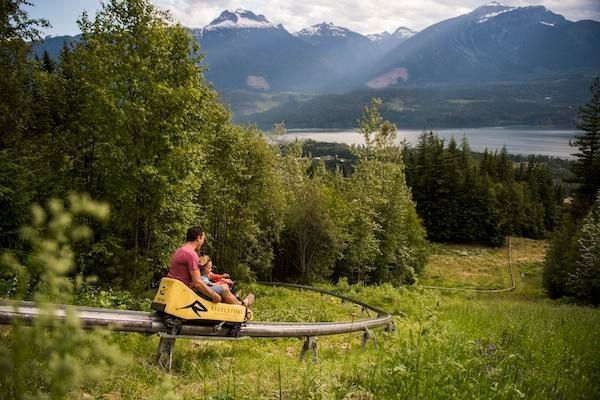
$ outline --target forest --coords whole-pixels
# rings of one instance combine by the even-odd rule
[[[78,23],[83,36],[79,45],[65,45],[58,59],[32,57],[31,48],[48,21],[29,19],[22,0],[3,0],[0,9],[0,297],[67,303],[77,296],[84,304],[103,305],[99,298],[115,291],[124,307],[137,307],[165,274],[172,252],[183,243],[188,226],[200,225],[208,235],[204,250],[220,269],[251,285],[260,280],[330,285],[355,294],[364,290],[365,296],[379,305],[403,303],[417,319],[406,323],[406,330],[419,329],[406,343],[394,336],[398,346],[390,355],[378,353],[392,372],[404,374],[397,357],[413,356],[429,326],[440,334],[431,343],[450,340],[463,355],[474,351],[458,332],[438,326],[431,308],[414,306],[420,301],[435,302],[434,298],[406,290],[423,278],[427,262],[455,244],[481,247],[484,253],[505,246],[507,236],[550,240],[543,266],[544,295],[576,304],[599,305],[600,297],[600,79],[592,81],[590,100],[580,107],[576,124],[581,134],[573,138],[575,162],[532,156],[526,159],[510,156],[505,149],[473,154],[466,139],[444,141],[433,132],[424,132],[415,146],[397,142],[396,125],[385,118],[382,99],[372,98],[364,104],[355,128],[364,136],[364,145],[347,147],[330,144],[280,141],[286,126],[278,123],[266,133],[251,125],[237,125],[213,88],[204,80],[201,65],[202,51],[187,30],[147,0],[108,0],[94,17],[84,13]],[[76,325],[65,324],[55,331],[33,330],[11,336],[2,331],[2,339],[12,343],[0,352],[0,363],[11,366],[15,379],[0,375],[0,394],[20,398],[15,394],[27,392],[27,374],[43,374],[33,367],[47,364],[42,352],[27,355],[27,340],[37,343],[35,348],[64,348],[47,372],[72,371],[94,358],[97,342],[99,365],[114,363],[101,338],[91,344]],[[348,370],[355,384],[393,396],[394,386],[365,380]],[[71,383],[40,388],[56,390],[50,398],[66,398],[76,379],[86,380],[84,371]],[[70,355],[78,346],[90,350],[70,365]],[[421,385],[417,379],[405,394],[418,398]],[[468,357],[485,376],[488,361]],[[518,395],[511,385],[500,386],[506,399]],[[486,380],[479,393],[492,393],[495,384]],[[262,315],[288,315],[274,306]],[[591,377],[598,372],[593,361],[585,364]],[[480,346],[477,351],[496,358],[502,356]],[[113,338],[114,342],[133,343],[139,339]],[[575,318],[587,319],[586,311],[577,312]],[[461,380],[456,393],[469,386]],[[547,385],[540,393],[552,396]],[[428,368],[434,369],[434,351]]]
[[[353,276],[353,280],[408,282],[421,270],[426,259],[425,236],[406,185],[399,149],[391,141],[369,146],[368,154],[348,179],[312,165],[300,156],[301,145],[274,146],[255,128],[232,125],[228,110],[217,101],[217,95],[202,78],[197,45],[182,26],[173,26],[146,1],[110,2],[92,21],[84,15],[80,23],[83,40],[76,48],[65,46],[57,63],[47,56],[30,62],[27,56],[29,45],[23,40],[35,36],[34,23],[16,25],[7,35],[4,68],[3,92],[10,94],[2,104],[2,189],[1,247],[27,252],[18,230],[26,221],[31,202],[45,205],[50,198],[65,199],[71,192],[88,194],[92,199],[111,204],[110,219],[104,223],[89,223],[95,234],[90,241],[77,246],[78,261],[73,274],[93,275],[117,287],[140,291],[149,289],[165,271],[171,253],[181,242],[188,226],[201,225],[210,237],[205,249],[218,266],[242,279],[282,279],[309,282],[325,279],[333,274]],[[368,133],[376,136],[382,122],[377,120]]]
[[[404,129],[430,129],[504,126],[556,128],[572,128],[577,118],[577,108],[589,98],[588,86],[592,76],[582,75],[552,77],[524,82],[501,82],[485,85],[456,85],[421,87],[401,87],[376,90],[368,89],[336,94],[260,93],[238,90],[222,91],[223,102],[230,106],[234,113],[234,120],[238,122],[253,122],[263,129],[268,129],[272,123],[285,120],[288,128],[353,129],[365,103],[375,96],[383,100],[382,115]]]
[[[82,193],[110,206],[110,217],[105,223],[87,221],[94,234],[90,241],[76,245],[77,261],[72,275],[92,275],[113,286],[140,292],[151,288],[164,273],[171,253],[181,242],[188,225],[201,225],[210,237],[204,250],[222,268],[243,279],[315,282],[346,277],[351,282],[404,284],[414,282],[427,261],[427,242],[471,242],[500,247],[508,234],[538,239],[548,237],[561,223],[564,214],[573,214],[577,226],[590,208],[597,188],[598,83],[592,87],[593,100],[581,109],[583,136],[576,141],[581,151],[568,180],[556,174],[556,162],[535,156],[517,161],[504,150],[473,156],[466,139],[445,142],[432,132],[424,132],[415,148],[396,140],[396,126],[381,116],[382,100],[375,98],[365,105],[357,126],[366,144],[341,150],[351,164],[345,166],[320,157],[324,146],[298,142],[282,144],[277,138],[285,134],[285,125],[279,124],[266,134],[251,126],[235,125],[227,108],[218,102],[218,95],[202,77],[201,50],[183,27],[169,23],[168,16],[145,1],[110,2],[93,18],[84,14],[79,22],[83,40],[79,45],[65,44],[57,62],[46,54],[40,59],[30,57],[31,45],[46,21],[30,20],[17,1],[8,3],[2,40],[2,93],[0,169],[0,246],[25,256],[29,250],[18,229],[27,222],[31,203],[47,206],[49,199],[65,199],[72,193]],[[574,213],[563,205],[575,197]]]

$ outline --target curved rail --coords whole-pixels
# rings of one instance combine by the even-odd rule
[[[256,282],[259,284],[267,286],[283,287],[290,288],[295,288],[303,290],[313,291],[318,293],[325,294],[339,298],[343,301],[346,301],[360,306],[364,309],[370,310],[376,312],[380,316],[388,314],[387,312],[379,308],[370,305],[361,301],[330,291],[310,286],[303,285],[290,283],[272,282]]]
[[[489,293],[498,293],[511,291],[516,289],[516,282],[514,276],[512,261],[512,253],[511,236],[508,236],[508,263],[509,271],[511,282],[511,286],[506,288],[496,289],[472,288],[467,288],[447,287],[435,286],[419,285],[416,287],[423,289],[430,289],[446,291],[459,291],[466,292]]]
[[[295,337],[332,335],[366,330],[381,327],[391,327],[393,324],[391,315],[382,310],[362,302],[329,291],[302,285],[270,283],[264,285],[279,286],[310,290],[337,297],[377,313],[377,317],[353,321],[335,322],[299,323],[285,322],[254,322],[250,321],[242,325],[238,335],[253,337]],[[160,316],[153,312],[148,312],[65,305],[56,305],[53,311],[53,315],[58,318],[65,318],[68,312],[72,312],[78,317],[82,327],[86,329],[101,327],[116,331],[135,332],[151,334],[168,331]],[[39,309],[35,303],[24,301],[6,301],[0,301],[0,324],[10,324],[15,320],[27,324],[33,324],[36,318],[45,315],[45,311]],[[230,336],[233,328],[224,326],[221,330],[212,325],[203,325],[184,323],[179,334],[191,336]]]

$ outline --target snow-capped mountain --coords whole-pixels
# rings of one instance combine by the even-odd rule
[[[552,12],[543,6],[514,7],[505,5],[497,1],[493,1],[476,9],[466,16],[478,24],[484,24],[490,22],[507,21],[503,15],[508,14],[513,18],[522,22],[531,23],[531,22],[550,25],[552,26],[559,23],[569,22],[562,16]],[[498,21],[497,17],[501,17]]]
[[[372,41],[378,41],[383,40],[390,37],[391,35],[392,34],[387,31],[383,31],[385,32],[372,34],[367,34],[366,37]]]
[[[387,31],[380,33],[366,35],[366,37],[373,41],[383,41],[393,39],[405,40],[415,35],[416,32],[406,27],[398,27],[392,34]]]
[[[392,33],[385,31],[381,33],[366,35],[377,47],[380,54],[382,55],[388,52],[392,49],[405,41],[416,34],[416,32],[408,28],[404,27],[399,27]]]
[[[466,14],[437,23],[418,33],[402,26],[392,33],[385,32],[366,36],[330,22],[325,22],[303,29],[292,36],[282,25],[272,23],[265,16],[241,9],[224,11],[206,27],[190,28],[190,32],[200,42],[207,70],[204,76],[219,89],[251,89],[263,91],[336,91],[364,87],[382,88],[407,83],[416,85],[425,84],[472,83],[503,80],[520,81],[553,75],[577,73],[600,74],[600,22],[588,20],[572,22],[542,6],[515,7],[492,1]],[[44,50],[57,57],[64,42],[77,43],[80,37],[54,37],[33,45],[34,52],[40,57]]]
[[[340,37],[340,38],[356,36],[363,36],[346,28],[334,25],[332,22],[324,22],[301,30],[294,35],[302,38],[325,37]]]
[[[271,23],[264,15],[258,15],[248,10],[238,8],[234,11],[224,10],[218,17],[202,28],[189,28],[190,33],[197,39],[201,38],[205,32],[222,30],[239,29],[258,29],[283,28],[282,26]]]
[[[205,75],[218,89],[244,88],[264,91],[271,90],[320,90],[331,87],[333,83],[343,79],[343,74],[332,65],[311,45],[289,33],[282,25],[273,24],[264,15],[257,15],[250,11],[238,9],[234,11],[223,11],[220,16],[202,29],[199,36],[199,30],[191,30],[201,46],[201,50],[205,53],[204,61],[208,68]]]
[[[345,27],[336,26],[332,23],[323,22],[301,30],[295,34],[295,36],[325,52],[336,52],[350,50],[361,51],[370,44],[370,40],[366,37]]]
[[[476,9],[472,13],[468,14],[477,19],[477,23],[482,23],[501,14],[511,11],[516,9],[517,7],[508,6],[496,1],[493,1]]]
[[[371,66],[373,60],[379,58],[384,52],[381,47],[362,34],[353,31],[347,28],[335,25],[331,22],[324,22],[301,30],[295,34],[300,39],[313,46],[320,56],[328,60],[329,63],[351,80],[358,76]]]
[[[230,11],[226,10],[222,12],[220,16],[212,21],[211,23],[204,27],[204,31],[207,31],[223,29],[254,29],[277,28],[278,26],[268,21],[264,15],[255,15],[252,11],[241,9],[237,9],[234,11]]]
[[[495,80],[519,80],[570,71],[588,70],[597,73],[600,69],[600,22],[586,20],[573,23],[541,6],[513,7],[493,1],[466,14],[437,23],[418,33],[393,49],[382,59],[374,73],[366,81],[368,86],[382,88],[409,81],[415,83],[477,82]]]
[[[405,39],[407,39],[415,35],[417,32],[410,29],[411,28],[404,27],[400,27],[396,29],[392,35],[394,37]]]

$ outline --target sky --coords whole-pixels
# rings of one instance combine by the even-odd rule
[[[288,31],[294,32],[321,22],[331,22],[363,34],[390,32],[401,26],[418,31],[443,20],[467,13],[489,1],[486,0],[334,0],[152,0],[155,5],[170,12],[174,19],[189,27],[203,27],[217,17],[225,9],[234,10],[238,8],[248,9],[257,14],[262,14],[272,23],[283,24]],[[101,0],[30,0],[35,6],[26,8],[32,18],[47,18],[53,27],[44,32],[50,35],[73,35],[79,33],[76,21],[84,10],[93,15],[100,6]],[[574,21],[589,19],[600,21],[600,0],[502,0],[503,4],[514,6],[542,5],[554,12]]]

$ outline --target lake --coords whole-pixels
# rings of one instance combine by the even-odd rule
[[[467,137],[471,150],[478,152],[483,152],[485,148],[500,151],[504,145],[510,154],[537,154],[563,158],[574,159],[571,155],[576,149],[569,147],[569,141],[577,134],[583,134],[575,129],[569,130],[555,130],[528,128],[514,128],[492,127],[490,128],[443,129],[433,131],[441,137],[449,140],[453,135],[459,143],[463,136]],[[324,142],[334,142],[350,144],[364,144],[363,136],[353,130],[314,130],[288,129],[283,140],[308,139]],[[398,143],[405,139],[412,145],[416,145],[422,130],[397,130]]]

